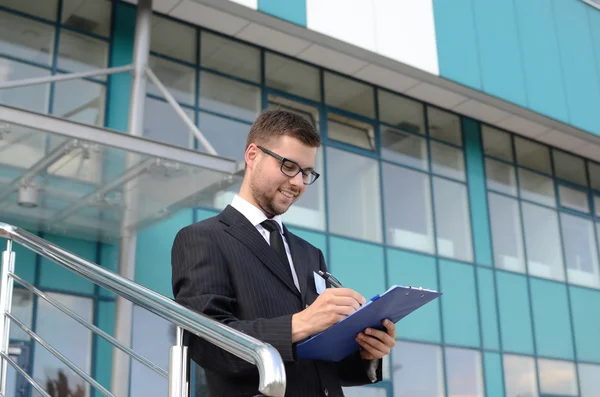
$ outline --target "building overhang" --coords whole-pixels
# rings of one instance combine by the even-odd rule
[[[508,102],[370,51],[257,11],[233,1],[213,0],[155,0],[153,4],[154,11],[244,40],[306,61],[407,95],[486,123],[565,150],[593,160],[600,161],[600,137]],[[134,4],[137,0],[125,0]],[[245,1],[235,0],[241,4]]]
[[[240,184],[243,176],[243,165],[233,160],[161,143],[119,132],[6,106],[0,106],[0,221],[36,231],[113,243],[127,230],[135,231],[173,215],[183,209],[204,205],[212,207],[216,196]],[[125,218],[129,224],[122,224]]]

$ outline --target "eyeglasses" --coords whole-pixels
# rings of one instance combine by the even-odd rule
[[[292,160],[283,157],[261,146],[257,146],[260,150],[269,155],[280,161],[280,169],[283,174],[291,178],[295,177],[298,173],[302,172],[303,183],[306,185],[310,185],[316,181],[320,175],[320,174],[312,170],[308,170],[301,168],[299,164]]]

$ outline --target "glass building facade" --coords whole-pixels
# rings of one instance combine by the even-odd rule
[[[384,361],[384,381],[373,386],[345,389],[346,396],[499,397],[549,396],[598,397],[600,390],[600,164],[377,86],[206,29],[156,14],[153,18],[150,66],[221,156],[242,160],[246,134],[257,113],[268,107],[281,107],[301,114],[316,125],[323,140],[316,167],[323,175],[283,218],[295,233],[322,249],[331,271],[348,286],[369,297],[395,284],[428,287],[445,295],[398,323],[398,342],[390,358]],[[105,1],[47,0],[0,0],[0,82],[130,64],[136,8],[126,3]],[[125,132],[130,78],[124,74],[4,90],[0,90],[0,103]],[[19,288],[13,303],[15,316],[58,347],[66,356],[106,385],[110,384],[110,345],[44,302]],[[110,333],[114,325],[114,296],[24,250],[18,250],[17,274]],[[178,228],[213,215],[226,206],[237,191],[235,187],[138,233],[135,281],[170,297],[170,246]],[[205,151],[155,87],[149,84],[145,102],[144,137],[168,144]],[[166,368],[169,348],[174,332],[165,322],[141,308],[134,309],[132,348]],[[11,341],[24,347],[19,362],[41,384],[57,376],[62,364],[14,326]],[[111,244],[45,234],[43,237],[107,268],[117,269],[117,248]],[[150,395],[167,388],[167,382],[136,363],[131,370],[131,396]],[[3,151],[0,139],[0,165],[19,166],[19,158]],[[14,371],[10,372],[11,392],[29,391]],[[197,396],[203,395],[201,370],[193,376]],[[82,383],[79,377],[63,368],[74,386]],[[92,174],[75,176],[94,179]]]

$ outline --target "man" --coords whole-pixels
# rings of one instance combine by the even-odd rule
[[[331,326],[358,309],[366,300],[355,291],[345,288],[327,288],[318,295],[313,273],[327,268],[320,250],[287,230],[280,217],[320,175],[314,169],[320,138],[311,124],[296,114],[281,110],[267,110],[258,117],[248,134],[245,153],[246,171],[239,193],[219,215],[184,228],[176,236],[172,250],[172,279],[174,296],[177,302],[269,344],[277,349],[285,363],[287,383],[286,396],[343,396],[342,387],[380,382],[382,370],[381,358],[389,353],[395,342],[395,325],[384,320],[385,332],[369,328],[356,337],[361,350],[338,363],[298,359],[294,351],[297,343]],[[205,369],[208,387],[212,397],[253,396],[258,394],[258,371],[254,366],[199,338],[193,338],[189,348],[192,358]]]

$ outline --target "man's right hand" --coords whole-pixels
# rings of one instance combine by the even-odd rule
[[[292,342],[295,343],[324,330],[340,321],[355,311],[366,302],[365,298],[353,290],[346,288],[328,288],[306,309],[292,316]]]

